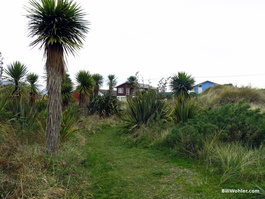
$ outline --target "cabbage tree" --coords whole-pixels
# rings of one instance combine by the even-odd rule
[[[33,41],[29,45],[34,47],[38,45],[44,50],[44,56],[46,59],[47,82],[48,100],[48,112],[46,126],[46,142],[47,152],[51,154],[58,151],[59,137],[61,123],[62,111],[61,84],[63,76],[65,72],[65,56],[69,54],[73,54],[82,47],[85,36],[88,31],[88,22],[84,19],[85,14],[78,4],[71,0],[29,0],[30,5],[27,9],[27,17],[29,20],[28,26],[29,32],[29,36],[33,38]]]

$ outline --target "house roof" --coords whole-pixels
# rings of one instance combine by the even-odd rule
[[[205,83],[208,82],[215,84],[217,84],[217,83],[207,80],[206,81],[199,83],[193,86],[194,87],[196,87],[197,86]]]
[[[142,88],[147,89],[152,88],[150,89],[154,89],[156,88],[148,84],[139,84],[139,87]],[[125,84],[126,84],[130,83],[127,81],[115,87],[116,88],[117,88]]]

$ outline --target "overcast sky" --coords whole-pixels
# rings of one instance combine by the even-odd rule
[[[75,83],[75,74],[80,70],[88,70],[91,74],[98,73],[104,76],[106,81],[108,74],[115,74],[118,78],[118,84],[123,83],[130,76],[139,71],[140,79],[144,79],[144,83],[152,82],[153,87],[157,85],[158,80],[169,77],[183,71],[194,77],[197,84],[207,80],[222,84],[231,83],[238,86],[250,86],[260,88],[265,88],[265,0],[259,0],[76,0],[87,14],[86,18],[91,24],[84,46],[75,57],[68,57],[68,71]],[[30,72],[34,72],[42,76],[44,72],[43,52],[37,48],[31,49],[28,44],[33,40],[28,38],[26,12],[23,6],[28,6],[28,0],[9,0],[0,2],[0,22],[1,27],[0,38],[0,50],[4,58],[4,67],[14,61],[19,61],[27,65]]]

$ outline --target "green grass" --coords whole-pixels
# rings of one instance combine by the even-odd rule
[[[198,165],[194,164],[188,160],[180,159],[167,155],[163,152],[150,149],[135,147],[130,147],[126,145],[122,136],[118,134],[116,128],[109,127],[97,132],[89,137],[85,149],[87,156],[84,161],[85,166],[90,176],[92,195],[96,198],[137,199],[152,198],[156,199],[177,198],[223,198],[224,196],[221,192],[222,186],[218,185],[218,181],[215,176],[211,176],[201,170]],[[226,198],[232,198],[231,195]]]
[[[101,119],[97,117],[89,117],[83,119],[79,125],[81,129],[72,136],[71,139],[61,144],[60,153],[51,157],[45,154],[45,147],[38,144],[31,145],[19,142],[19,138],[9,125],[1,124],[0,133],[0,149],[1,153],[0,162],[0,198],[44,198],[83,199],[95,198],[98,199],[141,199],[150,198],[154,199],[197,198],[258,198],[258,194],[222,194],[221,189],[257,189],[264,190],[264,183],[260,181],[257,185],[239,181],[237,178],[234,182],[225,182],[220,185],[220,180],[222,176],[209,171],[210,168],[205,167],[197,161],[181,157],[173,156],[169,148],[162,149],[158,150],[148,148],[144,145],[130,144],[133,141],[127,138],[132,134],[119,134],[117,126],[118,120],[113,118]]]

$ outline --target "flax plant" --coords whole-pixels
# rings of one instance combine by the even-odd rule
[[[130,97],[127,99],[128,103],[128,118],[124,120],[126,121],[125,129],[131,131],[135,129],[140,127],[142,125],[147,125],[151,123],[161,123],[165,122],[169,120],[169,112],[166,105],[166,102],[157,97],[155,90],[151,90],[143,93],[141,93],[136,97],[132,98]]]

